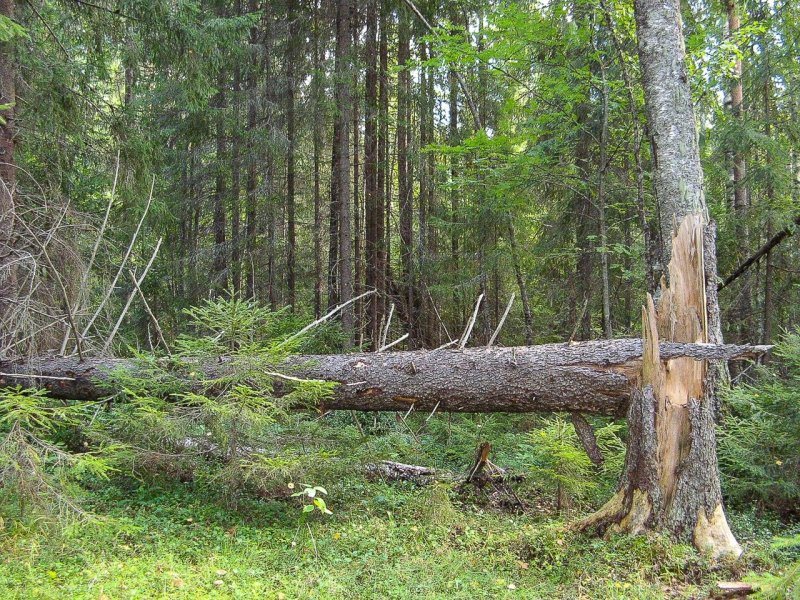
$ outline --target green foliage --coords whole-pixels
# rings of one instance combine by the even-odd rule
[[[791,563],[791,556],[770,547],[770,537],[763,533],[748,542],[744,563],[712,566],[688,546],[678,545],[663,536],[609,536],[606,540],[570,532],[562,522],[537,515],[514,515],[455,505],[452,521],[426,509],[426,502],[437,497],[440,505],[448,496],[447,490],[371,482],[354,475],[325,487],[337,501],[332,514],[315,521],[313,529],[316,549],[298,539],[297,511],[276,500],[243,501],[235,511],[210,501],[202,487],[176,482],[145,486],[114,482],[97,487],[86,505],[103,519],[52,533],[26,523],[6,521],[0,528],[0,544],[5,562],[0,570],[0,594],[4,599],[55,598],[83,599],[145,597],[196,598],[323,598],[328,599],[415,598],[448,599],[547,598],[571,600],[580,592],[586,598],[632,598],[659,600],[667,596],[706,598],[719,580],[741,578],[744,572],[782,571]]]
[[[65,403],[53,400],[44,391],[15,388],[0,388],[0,432],[6,437],[0,448],[3,470],[0,474],[3,493],[24,503],[52,497],[56,504],[81,512],[68,487],[71,482],[106,477],[113,470],[150,480],[157,475],[197,481],[235,504],[247,491],[274,491],[276,485],[304,473],[310,466],[330,460],[333,454],[323,450],[309,451],[302,436],[297,444],[289,432],[302,432],[303,427],[290,410],[301,407],[312,408],[331,393],[333,383],[302,380],[281,372],[281,362],[289,355],[284,341],[288,336],[280,313],[234,298],[220,298],[188,311],[195,335],[181,337],[168,358],[139,353],[133,358],[134,372],[122,369],[109,374],[106,386],[116,391],[109,399],[94,403]],[[72,441],[70,446],[58,440]]]
[[[301,484],[302,489],[291,494],[291,496],[301,498],[303,501],[302,514],[308,514],[316,510],[325,515],[333,515],[332,511],[328,508],[326,502],[319,494],[327,495],[327,490],[320,486],[313,486],[309,484]],[[294,484],[289,484],[291,490],[294,488]]]
[[[279,442],[287,429],[297,426],[290,409],[301,407],[312,408],[332,393],[332,383],[299,379],[282,373],[281,363],[289,355],[283,340],[288,336],[282,321],[286,312],[276,312],[232,296],[205,301],[201,306],[186,310],[194,334],[179,337],[173,354],[163,359],[140,355],[137,373],[116,373],[112,380],[114,388],[124,390],[124,399],[101,418],[99,435],[122,439],[137,450],[130,455],[130,467],[141,476],[153,471],[204,482],[234,504],[249,489],[261,490],[274,489],[276,478],[297,474],[301,463],[293,444]]]
[[[0,43],[7,43],[20,38],[24,38],[29,39],[29,36],[25,28],[15,21],[4,15],[0,15]],[[0,105],[0,110],[6,110],[2,107],[9,105]]]
[[[0,505],[23,519],[30,510],[47,519],[55,517],[66,521],[86,515],[72,496],[78,491],[75,483],[95,479],[107,479],[115,470],[115,457],[122,448],[119,444],[110,443],[93,448],[83,447],[77,452],[69,450],[59,439],[59,434],[78,425],[92,407],[85,405],[69,405],[52,399],[42,390],[17,388],[0,388],[0,500]]]
[[[761,368],[752,384],[739,385],[728,392],[725,397],[727,410],[718,439],[719,458],[724,490],[732,502],[743,504],[756,503],[765,508],[788,514],[796,514],[800,503],[800,439],[797,434],[800,426],[800,333],[785,335],[775,349],[775,357],[766,368]]]
[[[766,600],[797,600],[800,596],[800,559],[787,566],[781,575],[767,573],[749,578],[749,580],[756,584],[758,592],[755,598]],[[800,534],[792,537],[775,539],[772,544],[775,549],[791,549],[796,550],[800,549]]]
[[[558,510],[570,508],[574,502],[585,500],[597,484],[592,478],[592,462],[581,447],[573,426],[557,416],[545,421],[542,427],[530,433],[527,450],[530,462],[529,469],[532,477],[550,493],[554,494]]]

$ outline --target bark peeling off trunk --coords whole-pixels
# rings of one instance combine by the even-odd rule
[[[665,359],[658,340],[705,342],[709,334],[706,312],[706,284],[704,272],[704,246],[702,216],[690,215],[682,223],[672,245],[672,259],[669,266],[670,288],[664,286],[658,311],[649,295],[647,307],[643,307],[644,346],[642,368],[642,390],[633,394],[629,413],[630,443],[619,491],[602,509],[579,524],[580,528],[595,528],[636,533],[655,527],[664,528],[680,537],[691,539],[699,549],[710,552],[714,557],[740,555],[741,551],[727,524],[722,506],[714,430],[714,393],[718,367],[683,357]]]

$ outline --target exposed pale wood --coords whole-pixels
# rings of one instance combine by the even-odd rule
[[[459,348],[461,349],[465,348],[470,336],[474,326],[484,295],[485,294],[481,293],[477,300],[470,320],[463,334],[459,343]]]
[[[155,176],[153,176],[151,182],[150,190],[144,210],[141,216],[113,280],[106,290],[104,296],[87,324],[85,326],[80,336],[81,340],[86,338],[92,326],[101,313],[103,309],[113,293],[134,248],[140,231],[149,211],[153,198],[153,193],[155,182]],[[73,351],[78,350],[76,346]]]
[[[135,288],[129,295],[125,305],[112,330],[105,342],[102,351],[104,353],[110,348],[122,322],[126,315],[136,294],[136,289],[140,288],[142,283],[146,277],[157,255],[164,238],[159,238],[148,262],[145,266],[142,273],[135,282]]]
[[[755,593],[757,590],[754,585],[743,582],[722,581],[717,583],[717,589],[712,592],[712,597],[717,598],[741,598]]]
[[[513,305],[515,299],[515,295],[513,292],[508,303],[504,312],[496,328],[487,345],[489,348],[493,345],[500,333],[507,317]]]
[[[640,389],[633,392],[629,412],[630,441],[625,468],[618,492],[600,511],[580,523],[578,527],[607,529],[636,533],[655,527],[663,528],[685,538],[691,538],[697,548],[716,557],[726,555],[739,556],[741,549],[730,531],[723,511],[716,458],[713,415],[715,366],[685,356],[665,354],[666,343],[686,343],[707,346],[706,339],[719,339],[707,317],[708,293],[716,290],[706,282],[705,245],[703,217],[694,213],[683,220],[672,242],[668,271],[670,284],[663,282],[660,302],[657,309],[650,295],[642,312],[644,340]]]
[[[316,320],[305,327],[282,342],[280,346],[285,346],[295,340],[299,339],[306,333],[315,327],[331,318],[351,304],[370,295],[375,293],[374,290],[370,290],[346,301],[334,307],[322,317]]]

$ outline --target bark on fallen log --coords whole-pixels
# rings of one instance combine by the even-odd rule
[[[642,342],[639,338],[507,348],[470,348],[462,350],[445,350],[301,356],[291,358],[283,364],[281,371],[290,376],[339,382],[334,394],[324,405],[324,410],[406,411],[413,405],[415,411],[464,412],[530,412],[577,411],[588,414],[624,416],[632,389],[637,386],[641,368]],[[19,385],[46,387],[54,397],[78,400],[95,400],[110,394],[105,383],[111,370],[122,369],[136,373],[136,363],[127,359],[91,358],[81,362],[71,357],[43,356],[24,362],[0,361],[0,387]],[[769,351],[770,346],[661,343],[660,355],[664,361],[685,357],[701,360],[725,360],[757,356]],[[220,376],[232,365],[222,358],[196,366],[209,376]]]
[[[384,460],[378,463],[372,463],[365,466],[366,473],[369,477],[391,481],[399,481],[410,482],[421,486],[428,485],[436,481],[436,472],[433,468]]]

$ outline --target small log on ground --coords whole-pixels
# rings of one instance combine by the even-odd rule
[[[407,411],[412,405],[418,411],[461,412],[579,412],[590,414],[624,416],[633,390],[639,386],[643,346],[642,339],[618,339],[509,348],[478,348],[399,352],[300,356],[291,358],[278,368],[288,376],[339,382],[332,397],[325,402],[324,410]],[[44,356],[21,362],[0,361],[0,387],[19,385],[47,388],[54,397],[77,400],[94,400],[110,395],[108,373],[118,368],[136,374],[137,364],[127,359],[92,358],[81,361],[73,357]],[[658,347],[663,362],[682,357],[695,360],[724,360],[756,356],[769,350],[769,346],[735,345],[665,342]],[[218,358],[190,366],[210,377],[219,377],[232,369],[248,367],[241,359]],[[278,394],[283,383],[277,378],[275,385]]]
[[[385,460],[378,463],[366,464],[365,469],[368,477],[390,481],[411,482],[420,486],[430,485],[438,481],[458,482],[458,491],[464,492],[468,486],[480,489],[490,486],[498,493],[512,499],[515,506],[522,507],[522,503],[512,489],[508,486],[509,482],[516,482],[524,480],[524,475],[511,473],[491,462],[488,457],[491,450],[491,444],[484,442],[478,446],[475,458],[469,469],[463,474],[441,471],[428,467],[408,464]]]
[[[418,485],[428,485],[436,482],[436,472],[433,468],[390,461],[383,461],[366,465],[365,469],[369,477],[382,479],[392,481],[403,481],[412,482]]]
[[[751,584],[740,582],[722,581],[717,583],[717,589],[712,592],[712,597],[721,599],[744,598],[756,592],[756,588]]]

